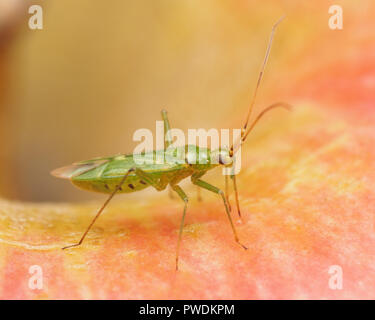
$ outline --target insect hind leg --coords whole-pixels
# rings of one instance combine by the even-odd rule
[[[86,230],[78,243],[64,247],[61,249],[63,250],[74,247],[80,246],[91,228],[99,217],[105,208],[114,196],[124,183],[126,179],[130,173],[135,171],[135,167],[128,170],[128,171],[124,176],[113,192],[112,192],[108,198],[102,206],[98,211],[96,215]]]

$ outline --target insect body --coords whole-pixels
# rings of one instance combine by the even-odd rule
[[[137,165],[133,155],[120,155],[104,158],[98,158],[90,160],[78,162],[72,165],[54,170],[52,174],[58,177],[70,179],[73,184],[82,189],[90,191],[105,193],[110,193],[114,191],[126,173],[129,173],[126,182],[119,188],[118,193],[128,193],[142,190],[150,186],[154,187],[158,190],[164,190],[168,184],[176,184],[186,177],[196,174],[203,175],[207,171],[216,167],[224,162],[228,165],[232,165],[232,159],[229,155],[229,151],[224,149],[211,152],[211,150],[206,148],[201,148],[191,145],[187,145],[180,147],[176,147],[178,153],[185,155],[183,163],[179,163],[168,161],[161,163],[145,163],[141,165]],[[154,151],[150,156],[144,155],[145,158],[151,158],[155,159],[158,151]],[[192,161],[195,157],[200,158],[200,161]],[[162,154],[167,152],[162,149]],[[167,111],[162,111],[164,115]]]
[[[273,27],[266,54],[259,76],[256,88],[242,132],[240,140],[228,149],[223,148],[216,150],[189,145],[178,147],[172,150],[184,155],[183,162],[165,161],[159,164],[154,162],[150,163],[138,164],[133,155],[121,155],[78,162],[66,167],[53,170],[52,175],[61,178],[70,179],[72,183],[78,187],[86,190],[111,194],[99,210],[78,243],[62,248],[64,249],[79,246],[83,241],[92,226],[110,201],[116,193],[127,193],[139,191],[151,186],[158,191],[163,191],[168,185],[175,192],[184,203],[184,207],[179,232],[176,254],[176,271],[178,267],[179,250],[188,201],[188,197],[178,183],[187,177],[191,177],[191,182],[199,187],[217,194],[221,197],[234,235],[235,241],[245,249],[247,249],[239,240],[230,213],[228,198],[228,180],[226,175],[226,194],[220,189],[201,179],[206,172],[219,166],[229,167],[233,165],[236,152],[260,118],[271,109],[278,107],[290,108],[285,103],[276,103],[263,110],[248,128],[249,120],[256,95],[269,53],[275,28],[280,23],[281,18]],[[162,115],[165,131],[164,150],[154,151],[150,154],[142,154],[145,158],[149,156],[155,160],[156,154],[162,154],[164,159],[168,156],[172,140],[169,134],[170,127],[167,112],[163,110]],[[230,175],[233,181],[237,208],[240,216],[238,196],[235,175]]]

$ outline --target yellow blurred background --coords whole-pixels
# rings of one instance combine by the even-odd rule
[[[0,29],[0,74],[1,168],[0,190],[3,197],[34,201],[73,200],[89,199],[96,196],[76,189],[68,183],[51,177],[49,173],[54,168],[80,160],[120,153],[131,153],[136,144],[131,137],[137,128],[149,128],[154,131],[155,121],[160,119],[160,109],[168,109],[172,126],[186,130],[190,128],[222,128],[239,127],[246,113],[266,47],[271,27],[276,20],[285,14],[286,18],[277,31],[257,104],[257,108],[276,101],[293,102],[292,88],[302,74],[312,69],[327,58],[327,49],[346,50],[345,41],[351,30],[329,31],[328,24],[330,1],[300,1],[284,0],[276,1],[224,0],[139,0],[135,1],[49,0],[24,2],[12,0],[1,0]],[[361,5],[348,1],[334,1],[350,13],[351,20],[359,21],[370,14],[371,1],[361,1]],[[28,8],[33,3],[43,7],[43,30],[30,30]],[[330,42],[329,49],[324,46]]]

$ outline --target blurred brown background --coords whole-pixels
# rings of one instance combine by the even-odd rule
[[[284,14],[288,17],[278,30],[258,101],[260,106],[279,100],[291,101],[284,88],[291,88],[296,80],[295,69],[308,68],[312,62],[305,53],[315,46],[322,32],[327,32],[329,2],[292,1],[204,0],[148,0],[126,1],[59,0],[30,1],[42,5],[44,16],[44,30],[29,30],[28,25],[28,3],[23,2],[11,14],[3,8],[11,8],[17,1],[1,0],[2,20],[0,65],[1,149],[1,193],[5,197],[36,201],[89,199],[96,196],[75,189],[69,183],[50,177],[49,172],[54,168],[92,157],[131,152],[136,144],[132,140],[133,132],[140,127],[154,130],[155,120],[159,120],[161,107],[168,110],[172,126],[182,128],[239,127],[246,112],[273,23]],[[350,6],[358,15],[365,14],[365,8]],[[277,99],[271,94],[275,87],[279,89]],[[349,6],[350,1],[337,1],[344,6]]]

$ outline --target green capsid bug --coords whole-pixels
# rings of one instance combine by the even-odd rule
[[[234,163],[234,157],[238,149],[245,141],[248,135],[262,116],[273,108],[280,107],[290,109],[290,106],[284,103],[276,103],[264,109],[248,127],[250,117],[258,90],[269,54],[275,30],[282,18],[273,25],[266,52],[255,90],[239,140],[228,149],[223,148],[215,150],[190,145],[175,147],[185,154],[185,163],[172,163],[164,162],[160,164],[153,163],[140,165],[135,162],[133,154],[101,158],[78,162],[71,165],[57,169],[51,172],[53,176],[70,180],[74,185],[85,190],[110,194],[82,236],[78,243],[62,248],[66,249],[81,245],[87,234],[104,209],[116,193],[129,193],[139,191],[151,186],[158,191],[165,190],[168,185],[179,197],[184,203],[184,208],[180,225],[176,253],[176,270],[178,270],[179,251],[188,201],[188,197],[178,183],[189,176],[194,185],[217,194],[221,197],[236,241],[242,248],[247,249],[239,240],[236,229],[231,217],[228,196],[228,176],[225,176],[226,193],[201,179],[207,171],[220,166],[231,167]],[[173,143],[169,133],[171,129],[166,110],[162,110],[165,134],[164,139],[164,150],[153,151],[152,158],[157,153],[166,153],[168,147]],[[235,174],[231,174],[234,187],[236,204],[239,217],[241,218]],[[205,154],[207,159],[203,162],[193,163],[188,159],[197,159],[200,154]],[[196,153],[191,156],[191,152]]]

